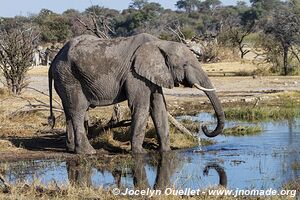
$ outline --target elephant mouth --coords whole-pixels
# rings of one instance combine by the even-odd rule
[[[186,79],[184,79],[184,80],[179,83],[181,84],[177,83],[179,87],[180,84],[181,85],[185,87],[187,87],[192,88],[194,84],[192,84]]]
[[[215,88],[206,88],[202,86],[197,83],[191,83],[185,79],[179,84],[177,81],[174,85],[176,86],[174,87],[179,87],[180,85],[184,85],[182,86],[192,88],[194,87],[202,91],[207,92],[212,92],[216,90]]]

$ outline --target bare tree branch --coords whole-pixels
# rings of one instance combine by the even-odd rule
[[[2,174],[0,174],[0,180],[4,185],[6,191],[9,191],[11,187],[10,185],[6,180]]]
[[[49,97],[49,95],[35,88],[27,86],[26,88],[29,89],[33,90],[39,93]],[[60,107],[62,110],[63,107],[60,102],[53,98],[53,101],[57,103]]]
[[[15,94],[20,94],[22,89],[27,86],[26,78],[26,74],[31,66],[34,47],[34,41],[38,39],[39,34],[35,33],[33,27],[28,28],[24,27],[18,27],[14,28],[10,28],[9,30],[5,29],[0,31],[0,70],[2,71],[6,81],[5,85]]]

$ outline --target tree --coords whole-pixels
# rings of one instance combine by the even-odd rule
[[[249,7],[246,11],[243,7],[241,13],[237,12],[236,15],[232,13],[228,16],[224,23],[222,32],[223,32],[222,36],[223,38],[222,39],[223,43],[228,43],[233,47],[237,47],[239,50],[241,59],[243,59],[246,54],[250,52],[247,48],[246,50],[245,38],[253,32],[255,27],[257,17],[256,13],[253,9],[249,9]]]
[[[290,51],[294,45],[299,45],[300,39],[300,16],[293,12],[293,10],[288,6],[283,6],[282,8],[273,13],[271,20],[265,25],[264,30],[265,34],[266,34],[271,37],[278,42],[281,46],[283,57],[283,63],[284,75],[288,75],[289,71],[288,56]]]
[[[117,35],[122,36],[127,36],[143,32],[146,32],[151,33],[153,29],[157,29],[156,27],[160,26],[160,24],[156,22],[159,21],[159,17],[160,17],[164,10],[159,3],[156,3],[152,2],[150,3],[146,3],[141,6],[137,7],[140,9],[136,9],[136,5],[135,7],[131,6],[129,9],[123,10],[122,15],[122,16],[117,18],[116,23],[117,21],[115,28]]]
[[[199,11],[210,11],[210,10],[214,11],[217,7],[221,5],[221,1],[217,0],[205,0],[205,1],[198,3],[197,6]]]
[[[6,81],[5,84],[13,94],[17,95],[21,93],[22,89],[27,86],[26,77],[27,72],[32,64],[32,60],[34,47],[34,42],[37,40],[38,36],[33,27],[20,27],[16,26],[10,29],[5,29],[1,30],[0,35],[0,69]]]
[[[46,9],[42,9],[39,14],[35,17],[34,21],[38,24],[41,30],[41,40],[44,42],[63,42],[70,38],[72,35],[71,29],[71,25],[68,19],[62,15],[57,14],[51,11]]]
[[[180,10],[182,9],[186,11],[184,12],[190,13],[196,9],[198,6],[199,8],[199,4],[202,3],[198,0],[180,0],[176,2],[175,6]]]
[[[148,4],[148,0],[134,0],[130,3],[129,8],[131,8],[141,10],[142,8]]]
[[[260,17],[265,16],[263,15],[268,15],[269,12],[270,14],[270,11],[275,10],[281,5],[281,1],[279,0],[250,0],[250,2],[252,5],[252,6],[256,11]]]

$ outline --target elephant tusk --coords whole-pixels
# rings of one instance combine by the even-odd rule
[[[198,89],[204,91],[211,92],[209,91],[214,91],[217,89],[213,88],[211,89],[205,88],[196,83],[193,85]]]

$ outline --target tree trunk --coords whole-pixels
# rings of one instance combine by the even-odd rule
[[[287,76],[288,74],[288,46],[284,45],[283,49],[284,51],[283,64],[284,66],[283,65],[284,69],[284,75]]]
[[[185,134],[190,136],[195,137],[195,135],[193,134],[186,128],[180,123],[170,114],[168,112],[168,118],[170,122],[171,123],[181,132]]]

